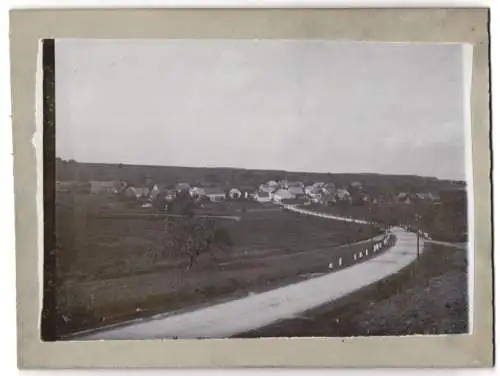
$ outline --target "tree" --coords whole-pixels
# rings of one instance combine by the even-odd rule
[[[190,270],[199,256],[203,254],[209,254],[213,257],[218,250],[227,250],[232,244],[232,240],[226,229],[217,228],[215,221],[210,219],[204,219],[193,216],[186,216],[179,218],[171,219],[167,221],[167,232],[169,244],[174,253],[187,258],[188,263],[187,270]]]
[[[164,194],[159,194],[153,199],[152,204],[153,208],[160,210],[166,209],[165,208],[167,204],[167,201]]]
[[[173,202],[168,205],[168,212],[174,214],[180,214],[191,215],[196,207],[196,205],[192,197],[186,192],[179,192]]]

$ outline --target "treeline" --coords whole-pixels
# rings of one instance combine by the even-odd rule
[[[396,204],[374,207],[367,217],[372,220],[393,225],[403,224],[408,225],[414,229],[418,228],[430,234],[433,239],[438,240],[457,242],[466,242],[468,237],[467,199],[465,194],[457,192],[457,195],[443,200],[438,204],[415,203],[410,205],[400,205]]]

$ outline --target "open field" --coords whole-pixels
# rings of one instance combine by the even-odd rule
[[[270,326],[239,335],[238,338],[302,336],[326,336],[331,337],[381,335],[437,334],[466,333],[468,328],[467,249],[433,244],[426,244],[426,249],[420,259],[392,277],[358,291],[345,298],[310,312],[306,312],[301,318],[279,322]]]
[[[175,253],[161,252],[166,240],[164,236],[166,221],[176,221],[175,217],[162,216],[143,218],[110,218],[95,215],[104,211],[111,214],[114,208],[124,211],[117,202],[113,204],[112,199],[78,194],[58,196],[59,201],[56,224],[58,273],[57,303],[61,318],[58,328],[60,335],[163,312],[181,309],[267,289],[329,271],[328,264],[343,256],[343,268],[355,262],[351,254],[363,252],[370,237],[378,233],[376,228],[313,217],[308,217],[284,211],[274,205],[246,204],[244,212],[236,203],[227,204],[226,215],[240,214],[241,221],[216,220],[218,226],[227,230],[232,242],[231,248],[225,251],[199,257],[191,270],[186,270],[186,260]]]

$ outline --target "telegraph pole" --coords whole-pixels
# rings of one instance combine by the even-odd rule
[[[416,214],[415,216],[416,220],[417,234],[417,258],[421,257],[420,256],[420,218],[419,214]]]

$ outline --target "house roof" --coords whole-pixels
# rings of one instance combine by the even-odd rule
[[[350,193],[347,190],[343,189],[338,189],[337,188],[336,193],[339,197],[350,197]]]
[[[284,198],[292,198],[295,196],[290,190],[286,189],[279,189],[273,193],[275,194],[273,195],[278,196]]]
[[[300,195],[304,194],[304,189],[302,187],[298,186],[289,186],[288,190],[293,194],[296,195]]]
[[[177,189],[188,188],[192,187],[189,185],[191,184],[185,183],[178,183],[177,185]]]
[[[264,184],[263,184],[259,186],[259,190],[267,192],[271,192],[277,188],[275,187]]]
[[[206,193],[206,188],[200,187],[193,187],[192,189],[191,187],[191,192],[195,192],[199,194],[200,194]]]

